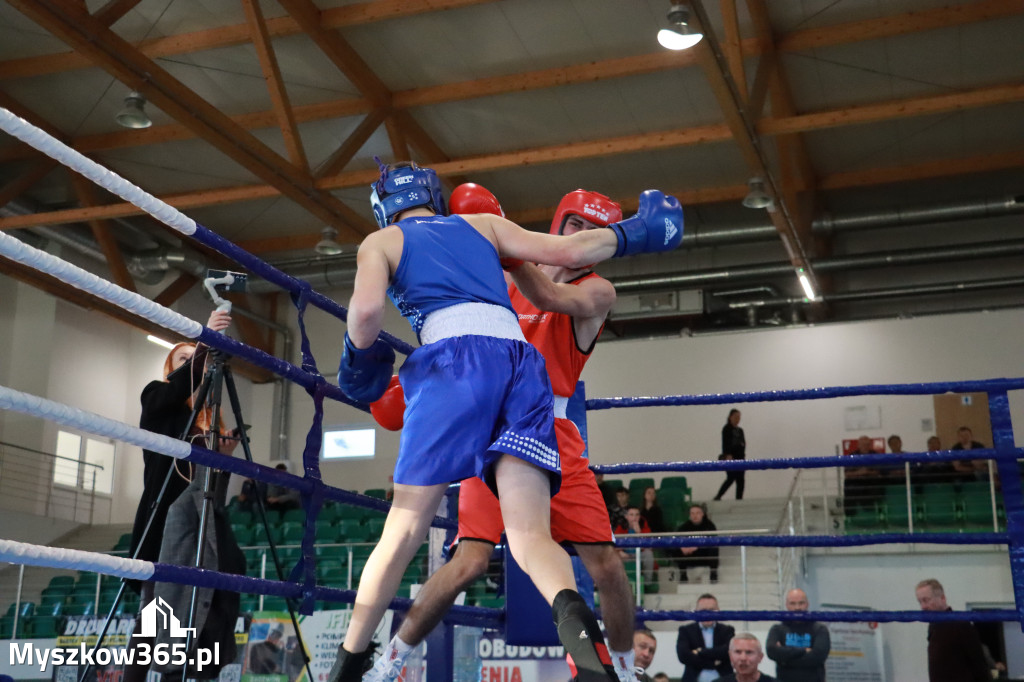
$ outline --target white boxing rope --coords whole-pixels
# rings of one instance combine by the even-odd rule
[[[87,571],[124,578],[140,580],[147,580],[154,574],[154,566],[152,562],[113,556],[88,551],[42,546],[10,540],[0,539],[0,561],[26,565]]]
[[[25,143],[78,172],[98,185],[142,209],[163,223],[190,237],[196,230],[196,222],[171,206],[76,151],[39,128],[20,118],[4,108],[0,108],[0,128]]]
[[[169,456],[181,459],[188,457],[192,452],[191,445],[184,441],[148,431],[89,412],[43,398],[18,391],[4,386],[0,386],[0,409],[10,410],[48,419],[63,425],[74,427],[93,434],[109,437]]]
[[[52,276],[76,288],[89,293],[189,338],[197,338],[204,330],[200,323],[190,319],[134,292],[129,291],[70,263],[43,251],[30,246],[4,232],[0,232],[0,255]]]

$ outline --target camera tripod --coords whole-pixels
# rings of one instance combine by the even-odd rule
[[[201,410],[208,407],[212,416],[206,445],[209,450],[217,452],[220,436],[220,409],[222,401],[222,389],[226,386],[231,409],[239,430],[238,437],[247,461],[252,463],[253,459],[232,372],[226,354],[212,348],[207,354],[207,366],[201,385],[196,393],[188,423],[180,439],[187,440]],[[207,529],[214,503],[218,502],[213,480],[215,473],[208,467],[202,467],[203,478],[203,500],[198,529],[194,566],[203,567]],[[185,645],[186,661],[182,671],[182,682],[187,682],[190,664],[195,658],[192,633],[197,611],[199,588],[193,585],[190,604]],[[279,580],[286,579],[268,523],[263,495],[256,494],[257,507],[275,569]],[[132,558],[136,559],[151,528],[175,472],[173,465],[167,473]],[[295,604],[291,598],[286,598],[288,610],[296,634],[309,682],[314,681],[309,658],[295,613]],[[95,649],[100,649],[110,623],[123,597],[127,584],[126,579],[122,579],[116,596],[96,640]],[[88,663],[79,677],[79,682],[85,682],[91,667]]]

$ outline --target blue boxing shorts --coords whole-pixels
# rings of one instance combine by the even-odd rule
[[[464,335],[447,338],[422,346],[409,355],[399,372],[406,403],[399,453],[394,475],[394,483],[424,486],[458,481],[474,476],[481,478],[496,492],[494,465],[503,454],[512,455],[547,471],[551,479],[551,494],[555,495],[560,485],[560,461],[554,427],[552,390],[542,355],[531,345],[523,341],[479,335]]]

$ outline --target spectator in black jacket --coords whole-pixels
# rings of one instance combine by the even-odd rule
[[[686,624],[680,627],[677,642],[677,656],[685,667],[681,682],[709,682],[733,672],[728,653],[729,643],[735,632],[734,627],[715,621],[703,621]],[[698,598],[696,605],[698,611],[719,611],[717,599],[708,592]]]
[[[743,429],[739,427],[741,412],[736,409],[731,409],[722,431],[722,445],[720,459],[725,460],[745,460],[746,456],[745,449],[745,438]],[[720,500],[732,484],[736,483],[736,499],[739,500],[743,498],[745,483],[745,471],[730,471],[726,473],[726,478],[714,499]]]
[[[930,622],[928,629],[928,682],[979,682],[992,679],[979,634],[971,622]],[[921,608],[926,611],[947,612],[952,610],[947,604],[942,584],[937,579],[926,579],[918,583],[915,594]]]
[[[781,682],[825,682],[825,662],[830,652],[830,633],[826,626],[815,621],[792,620],[773,625],[769,632],[766,642],[766,655],[777,663],[776,677]],[[785,602],[786,610],[796,612],[804,612],[808,610],[808,600],[805,592],[797,587],[787,593]]]
[[[680,571],[680,582],[688,582],[687,569],[691,567],[706,566],[710,568],[710,579],[712,583],[716,583],[718,579],[719,555],[719,547],[683,547],[679,549],[682,556]],[[702,533],[718,531],[715,524],[708,518],[703,506],[695,503],[690,506],[689,513],[689,519],[678,527],[677,532]]]

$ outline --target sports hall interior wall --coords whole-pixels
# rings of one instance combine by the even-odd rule
[[[601,342],[583,375],[590,397],[777,390],[824,386],[976,379],[1020,375],[1019,340],[1024,327],[1019,310],[997,311],[655,339]],[[138,397],[146,383],[159,375],[166,351],[146,341],[143,334],[97,313],[84,310],[2,276],[0,314],[11,321],[0,334],[6,349],[0,367],[3,384],[132,423],[139,423]],[[931,431],[923,431],[922,422],[934,418],[931,396],[842,398],[830,400],[740,405],[750,458],[825,455],[833,453],[842,438],[856,438],[862,431],[844,431],[844,409],[857,406],[880,409],[882,428],[866,433],[872,437],[900,433],[907,451],[922,450]],[[718,456],[720,433],[730,406],[631,408],[589,413],[591,458],[599,464],[633,461],[709,460]],[[387,485],[398,446],[398,434],[378,429],[377,456],[371,460],[323,463],[324,479],[333,485],[360,490]],[[274,384],[255,385],[236,375],[256,461],[269,462],[276,447]],[[137,449],[118,444],[112,521],[130,520],[141,484],[142,462]],[[320,372],[333,381],[345,324],[312,308],[306,314],[307,327]],[[0,435],[5,440],[52,452],[57,427],[3,412]],[[303,389],[290,386],[289,459],[295,472],[311,417],[311,402]],[[754,498],[785,495],[793,473],[784,470],[749,473],[746,494]],[[372,424],[370,415],[348,406],[326,400],[324,425]],[[694,499],[710,499],[721,480],[721,474],[691,475]],[[211,304],[197,294],[181,300],[178,311],[205,322]],[[409,325],[389,307],[384,325],[394,335],[415,344]],[[1024,418],[1024,395],[1016,391],[1010,397],[1020,445]],[[326,292],[339,301],[348,302],[347,290]],[[294,327],[290,310],[280,320]]]

